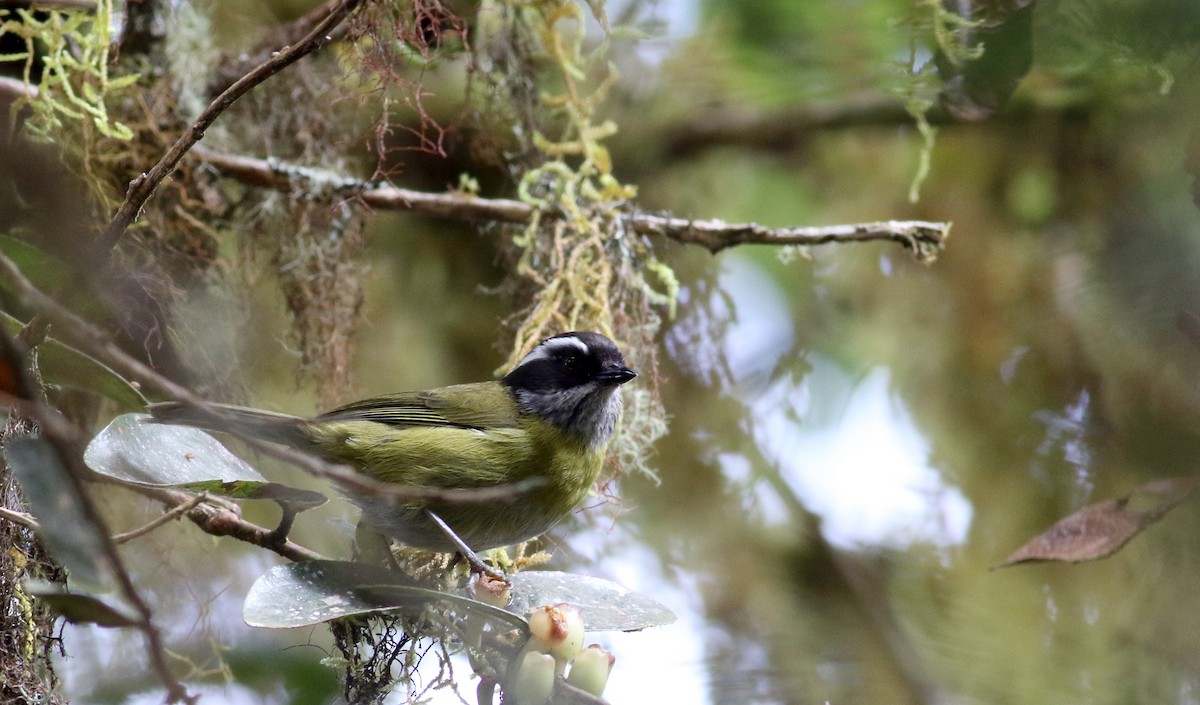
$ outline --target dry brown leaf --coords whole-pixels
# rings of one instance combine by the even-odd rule
[[[1146,483],[1122,498],[1103,501],[1083,508],[1061,520],[1014,552],[998,568],[1024,562],[1051,561],[1079,562],[1099,559],[1113,554],[1132,538],[1187,498],[1200,483],[1200,478],[1169,478]]]

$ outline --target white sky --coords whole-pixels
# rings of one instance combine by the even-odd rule
[[[929,464],[929,447],[901,400],[890,391],[890,371],[881,366],[853,376],[831,360],[814,353],[802,353],[811,369],[797,382],[784,375],[767,376],[794,349],[788,304],[768,274],[745,257],[723,257],[718,287],[730,302],[707,307],[713,317],[728,316],[728,329],[720,342],[736,391],[749,409],[750,432],[758,450],[809,510],[821,516],[828,540],[840,547],[886,546],[900,549],[914,542],[946,546],[964,542],[973,511],[965,496]],[[759,485],[755,494],[765,522],[787,521],[783,505],[769,497],[770,489]],[[747,460],[731,452],[720,457],[722,468],[739,480],[751,470]]]

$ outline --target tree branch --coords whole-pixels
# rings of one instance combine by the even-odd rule
[[[726,146],[776,153],[793,149],[819,132],[852,128],[868,128],[915,127],[915,122],[901,98],[884,94],[861,94],[836,101],[806,103],[776,110],[765,110],[735,106],[725,106],[687,115],[677,122],[670,122],[650,128],[652,134],[661,136],[659,154],[669,162],[688,158],[703,150]],[[1002,112],[990,118],[994,122],[1020,124],[1051,119],[1072,122],[1083,120],[1096,109],[1094,99],[1083,97],[1052,103],[1037,94],[1012,99]],[[964,126],[964,121],[957,119],[939,106],[933,106],[925,117],[933,126]]]
[[[22,526],[28,529],[36,531],[40,529],[40,525],[32,515],[3,507],[0,507],[0,519]]]
[[[851,127],[891,125],[912,125],[914,121],[901,100],[889,95],[864,94],[829,103],[808,103],[775,111],[768,111],[736,105],[728,105],[707,110],[700,115],[690,114],[679,122],[666,125],[656,132],[663,135],[662,153],[674,160],[686,158],[701,150],[727,145],[772,151],[786,151],[809,139],[818,131]],[[944,123],[940,112],[935,109],[930,122]]]
[[[826,226],[771,228],[753,223],[741,224],[730,224],[717,220],[691,220],[680,218],[637,214],[630,218],[635,231],[648,235],[661,235],[682,242],[701,245],[714,253],[732,246],[744,244],[787,245],[811,246],[832,243],[864,242],[884,240],[897,242],[911,251],[920,261],[931,262],[942,250],[949,235],[950,223],[924,221],[887,221]]]
[[[283,49],[245,75],[224,91],[206,107],[192,124],[150,170],[140,175],[131,182],[125,200],[101,237],[101,245],[108,251],[117,243],[137,217],[142,207],[188,151],[201,139],[209,126],[240,97],[264,81],[305,56],[315,51],[329,41],[329,34],[361,4],[364,0],[337,0],[323,20],[298,42]]]
[[[192,497],[188,502],[170,508],[165,512],[142,526],[135,529],[111,536],[113,542],[119,545],[123,544],[145,535],[157,528],[181,516],[209,499],[208,494],[202,493]]]
[[[372,208],[405,211],[433,217],[472,221],[487,221],[520,224],[528,223],[535,212],[531,205],[517,200],[482,198],[458,192],[432,193],[375,184],[322,170],[286,165],[276,161],[226,154],[198,147],[193,154],[224,175],[250,185],[285,191],[301,190],[340,193],[356,198]],[[705,247],[713,253],[740,244],[793,245],[809,246],[843,242],[892,241],[903,245],[922,261],[932,261],[944,247],[951,224],[925,221],[891,221],[815,227],[770,228],[756,224],[729,224],[716,220],[695,220],[633,212],[625,217],[627,226],[636,234],[658,236]]]
[[[210,535],[229,537],[270,550],[289,560],[296,561],[323,559],[323,555],[289,540],[279,541],[273,537],[273,530],[245,520],[237,512],[212,498],[167,488],[120,484],[127,488],[165,505],[168,509],[163,517],[173,517],[182,512],[199,528]],[[196,502],[197,498],[205,501]]]

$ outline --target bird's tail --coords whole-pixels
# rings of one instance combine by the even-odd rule
[[[292,415],[225,404],[210,404],[203,408],[172,401],[149,404],[146,408],[151,415],[153,422],[194,427],[210,431],[239,433],[270,442],[301,448],[308,445],[309,438],[304,432],[305,419]]]

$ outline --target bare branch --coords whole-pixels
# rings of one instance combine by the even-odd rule
[[[0,519],[2,519],[34,531],[38,530],[40,526],[36,519],[30,514],[9,509],[4,507],[0,507]]]
[[[778,154],[801,145],[818,133],[843,129],[915,127],[914,119],[901,99],[891,95],[863,93],[833,102],[811,102],[776,110],[764,110],[739,106],[725,106],[687,115],[681,121],[666,123],[652,128],[652,133],[662,137],[658,153],[669,162],[688,158],[703,150],[726,146]],[[1050,104],[1033,95],[1018,96],[1011,99],[1002,112],[992,117],[992,121],[1018,124],[1051,120],[1076,122],[1087,118],[1096,108],[1093,98],[1081,95]],[[930,124],[936,126],[956,126],[964,123],[936,105],[925,116]]]
[[[883,125],[911,125],[914,121],[901,100],[891,95],[862,94],[831,103],[809,103],[773,112],[736,105],[722,106],[698,114],[690,114],[682,121],[664,126],[660,133],[664,136],[662,153],[672,159],[682,159],[701,150],[726,145],[777,152],[792,149],[822,130]],[[940,113],[930,116],[931,121],[942,122]]]
[[[639,233],[661,235],[683,242],[701,245],[714,253],[729,247],[742,244],[791,245],[811,246],[824,244],[888,240],[896,242],[911,250],[917,258],[923,261],[932,261],[943,248],[950,229],[950,223],[922,221],[888,221],[827,226],[778,228],[770,228],[756,224],[730,224],[715,220],[698,221],[679,218],[639,214],[631,217],[633,228]]]
[[[167,507],[167,511],[142,527],[112,536],[113,542],[119,545],[139,537],[172,520],[186,515],[195,525],[210,535],[229,537],[267,549],[293,561],[324,559],[323,555],[288,540],[281,542],[272,538],[273,530],[245,520],[233,509],[224,503],[205,494],[195,495],[184,491],[141,485],[119,484],[124,487],[161,503]],[[0,507],[0,519],[37,531],[41,526],[31,514]]]
[[[271,159],[266,160],[218,152],[197,146],[193,154],[222,174],[250,185],[284,191],[333,192],[356,198],[371,208],[406,211],[428,216],[471,221],[487,221],[522,224],[528,222],[534,211],[530,205],[516,200],[479,198],[463,193],[431,193],[376,184],[326,170],[290,165]]]
[[[209,126],[240,97],[264,81],[305,56],[317,50],[331,39],[329,34],[361,4],[364,0],[337,0],[325,18],[298,42],[281,50],[234,83],[210,103],[193,123],[149,171],[140,175],[132,181],[125,200],[101,237],[101,243],[105,249],[110,249],[117,243],[137,217],[142,207],[188,151],[201,139]]]
[[[431,193],[369,183],[323,170],[284,165],[277,161],[225,154],[197,147],[194,154],[225,175],[251,185],[285,191],[300,190],[342,193],[374,208],[405,211],[438,218],[525,224],[533,215],[533,206],[517,200],[480,198],[463,192]],[[681,242],[700,245],[714,252],[739,244],[794,245],[817,245],[842,242],[893,241],[903,245],[923,261],[930,261],[942,250],[950,228],[950,223],[919,221],[893,221],[813,227],[771,228],[755,224],[729,224],[715,220],[694,220],[641,213],[626,216],[628,227],[637,234],[667,237]]]
[[[117,534],[112,537],[113,542],[119,545],[123,544],[147,534],[160,526],[178,518],[205,501],[209,499],[207,494],[203,493],[195,496],[188,502],[172,507],[167,511],[139,528]]]
[[[184,511],[189,520],[209,535],[229,537],[267,549],[293,561],[324,559],[323,555],[289,540],[279,541],[273,534],[273,530],[245,520],[232,508],[217,499],[203,495],[197,496],[184,491],[140,485],[120,485],[159,502],[170,509],[164,516],[176,516],[180,508],[187,507]],[[197,498],[205,500],[196,503]]]

